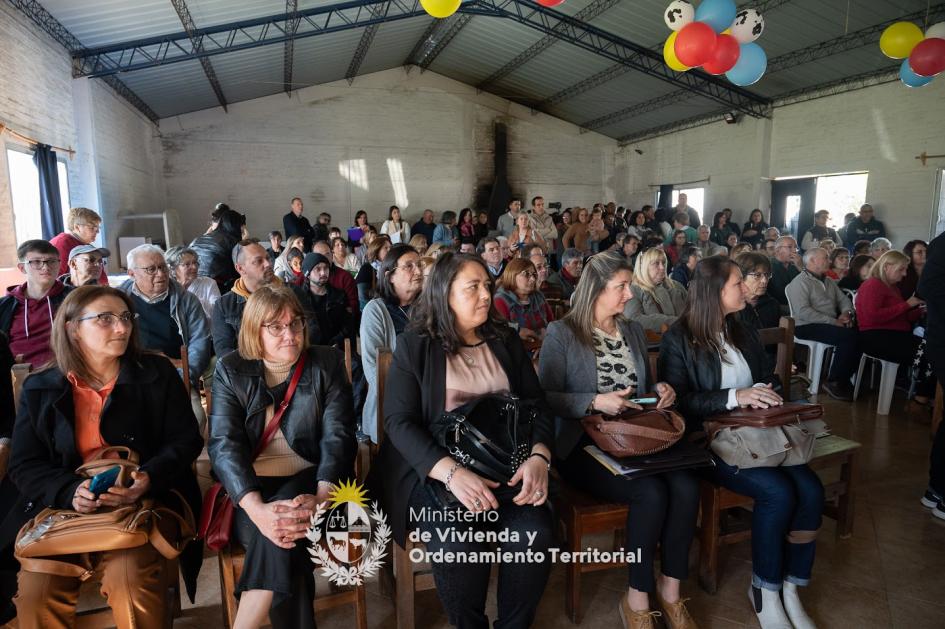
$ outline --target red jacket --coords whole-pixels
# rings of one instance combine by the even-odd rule
[[[913,322],[921,318],[922,314],[921,309],[911,307],[902,297],[897,287],[888,285],[878,278],[870,278],[862,284],[857,292],[855,304],[858,326],[860,331],[876,329],[905,331],[910,333]]]
[[[64,232],[52,238],[49,242],[59,251],[60,261],[60,267],[58,275],[68,274],[70,272],[68,263],[71,250],[76,247],[85,244],[70,233]],[[104,264],[103,264],[99,283],[104,286],[108,286],[108,279]]]
[[[23,355],[23,362],[30,363],[36,370],[54,357],[50,343],[51,332],[55,314],[70,289],[57,280],[41,299],[32,299],[28,297],[26,283],[10,288],[0,304],[0,325],[8,335],[10,352],[15,356]]]

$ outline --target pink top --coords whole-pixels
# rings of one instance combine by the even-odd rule
[[[921,318],[923,312],[918,308],[913,308],[904,300],[896,287],[888,285],[878,278],[869,278],[862,284],[857,292],[855,305],[858,325],[860,331],[875,329],[894,330],[910,332],[912,328],[912,323]]]
[[[473,399],[489,393],[508,392],[510,387],[507,375],[496,357],[486,343],[483,342],[473,347],[461,346],[456,354],[446,356],[446,385],[445,410],[450,411]]]

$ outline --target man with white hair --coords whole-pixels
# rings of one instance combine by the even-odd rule
[[[101,279],[101,273],[104,266],[104,260],[111,256],[110,250],[89,244],[84,244],[75,247],[70,251],[68,261],[69,272],[59,278],[65,285],[75,287],[100,284],[107,285],[107,280],[103,283]]]
[[[778,238],[775,243],[774,255],[771,264],[771,277],[768,288],[768,294],[777,300],[782,307],[782,313],[787,315],[787,299],[785,295],[786,286],[801,272],[801,260],[797,250],[797,242],[794,237],[789,235]]]
[[[870,244],[869,252],[871,257],[876,261],[881,256],[892,248],[892,244],[891,241],[884,237],[880,237],[873,240]]]
[[[795,324],[795,334],[798,338],[826,343],[835,347],[834,358],[826,381],[823,385],[824,390],[835,399],[852,401],[851,377],[859,364],[860,356],[858,332],[853,321],[853,305],[850,299],[826,273],[830,266],[829,256],[823,248],[816,247],[805,252],[803,259],[805,270],[792,280],[785,290]]]
[[[136,324],[142,347],[160,352],[173,359],[181,359],[181,346],[186,344],[192,403],[202,431],[206,417],[200,405],[197,381],[208,367],[211,351],[210,326],[199,299],[172,280],[161,248],[151,244],[142,244],[127,253],[127,263],[129,279],[119,287],[131,297],[138,317]]]
[[[699,249],[702,258],[704,258],[727,253],[726,248],[710,240],[711,228],[707,225],[700,225],[697,231],[697,240],[692,244]]]

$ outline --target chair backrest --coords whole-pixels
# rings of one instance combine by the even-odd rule
[[[187,344],[181,346],[180,353],[181,357],[180,359],[176,359],[168,357],[168,359],[176,368],[181,370],[181,374],[184,386],[189,396],[191,391],[189,368],[187,349]]]
[[[345,368],[347,377],[349,384],[353,384],[352,359],[352,343],[350,338],[345,338],[343,344]]]
[[[778,345],[775,371],[781,379],[785,399],[787,399],[790,389],[794,347],[794,320],[790,317],[781,317],[777,328],[762,328],[759,332],[762,344],[766,346],[771,345]]]
[[[32,367],[30,363],[15,363],[11,369],[11,375],[13,386],[14,404],[14,408],[18,409],[19,400],[23,385],[27,376],[30,374]]]
[[[384,437],[384,412],[383,405],[385,393],[387,376],[392,359],[392,352],[390,348],[382,347],[377,349],[377,443],[378,447],[383,441]]]

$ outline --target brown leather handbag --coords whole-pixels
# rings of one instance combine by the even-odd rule
[[[616,457],[625,457],[647,455],[665,450],[680,440],[685,432],[685,422],[677,412],[669,409],[646,409],[641,411],[632,411],[615,416],[608,416],[597,414],[584,417],[581,421],[585,430],[599,448],[606,453]]]
[[[71,510],[45,508],[20,529],[15,542],[14,555],[23,568],[30,571],[86,579],[92,575],[87,553],[135,548],[150,543],[164,556],[170,560],[179,556],[186,544],[194,538],[194,517],[186,500],[176,492],[170,492],[178,503],[179,512],[149,498],[143,499],[134,504],[100,509],[93,513],[81,513]],[[117,465],[122,467],[116,485],[137,468],[138,455],[125,446],[111,446],[98,451],[91,460],[76,470],[79,475],[89,477]],[[79,555],[78,563],[56,559],[64,555]],[[111,453],[123,453],[127,458],[105,458]]]

